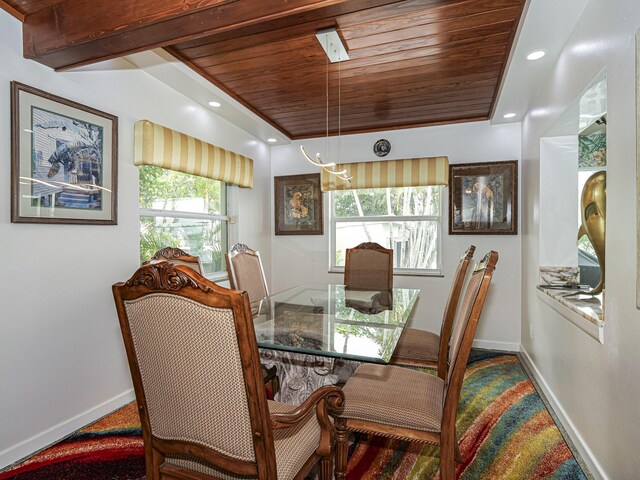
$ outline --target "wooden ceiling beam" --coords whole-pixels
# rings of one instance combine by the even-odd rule
[[[6,2],[2,0],[0,0],[0,9],[4,10],[11,15],[18,19],[19,21],[24,22],[25,18],[25,13],[21,12]]]
[[[119,0],[115,6],[113,2],[96,2],[92,0],[62,0],[57,3],[26,16],[24,23],[24,56],[59,70],[71,68],[154,48],[162,47],[218,34],[228,37],[243,36],[261,31],[267,31],[297,24],[303,19],[307,21],[330,17],[359,8],[366,8],[395,3],[399,0],[206,0]]]

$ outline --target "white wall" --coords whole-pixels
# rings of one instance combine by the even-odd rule
[[[520,235],[476,235],[447,235],[448,188],[443,190],[443,277],[395,276],[395,286],[421,288],[420,301],[410,325],[439,332],[444,307],[450,287],[451,277],[460,256],[471,243],[477,245],[476,260],[492,248],[500,253],[500,258],[484,312],[476,336],[478,346],[511,350],[518,350],[520,334],[519,318],[520,312]],[[382,137],[388,139],[392,146],[391,153],[384,159],[396,159],[446,155],[451,163],[462,163],[520,159],[520,123],[492,126],[487,122],[472,123],[344,136],[340,138],[340,163],[378,160],[372,150],[374,142]],[[328,194],[324,194],[325,216],[324,236],[275,236],[272,229],[272,292],[280,291],[300,283],[317,282],[342,283],[342,274],[328,273],[329,259],[329,229]],[[299,146],[304,145],[310,153],[320,152],[323,157],[335,161],[338,139],[332,138],[328,158],[325,154],[326,139],[295,141],[292,145],[272,147],[272,176],[318,172],[316,168],[302,157]]]
[[[550,76],[534,100],[523,124],[523,220],[522,345],[558,406],[584,453],[592,452],[592,474],[617,480],[636,479],[640,470],[638,450],[640,414],[640,312],[635,308],[636,258],[638,251],[636,237],[636,166],[635,35],[640,25],[640,2],[633,0],[603,1],[591,0]],[[605,346],[601,345],[539,300],[534,289],[538,280],[540,185],[540,137],[606,66],[608,83],[607,248],[607,281],[605,297]]]
[[[540,187],[540,230],[541,234],[540,255],[540,266],[571,267],[578,267],[578,252],[576,242],[576,237],[578,226],[578,138],[577,134],[570,136],[563,136],[545,137],[542,141],[540,148],[540,167],[541,175],[545,180]]]
[[[263,260],[269,270],[269,222],[270,160],[269,148],[250,135],[142,72],[132,69],[59,73],[22,58],[21,24],[0,9],[0,143],[3,160],[0,164],[0,243],[4,252],[0,269],[0,389],[0,468],[62,437],[132,398],[130,379],[110,287],[115,281],[126,280],[139,263],[138,174],[132,162],[134,122],[145,118],[251,157],[255,160],[255,189],[239,189],[237,195],[238,237],[264,251]],[[10,137],[9,80],[15,80],[116,115],[119,119],[118,226],[49,225],[10,224]]]

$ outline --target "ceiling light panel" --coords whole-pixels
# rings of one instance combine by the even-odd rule
[[[342,42],[335,28],[334,28],[317,31],[316,37],[324,50],[330,61],[332,63],[348,60],[349,58],[345,45]]]

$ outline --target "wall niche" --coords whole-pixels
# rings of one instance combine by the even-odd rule
[[[606,71],[602,71],[548,130],[540,140],[540,284],[541,298],[555,308],[555,303],[563,305],[559,311],[588,333],[602,341],[603,315],[603,294],[600,265],[604,265],[604,235],[606,219],[607,115]]]

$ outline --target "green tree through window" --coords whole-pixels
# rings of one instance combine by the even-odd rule
[[[363,242],[375,242],[394,250],[394,267],[399,270],[438,271],[440,263],[439,254],[439,242],[441,219],[441,187],[402,187],[395,188],[346,190],[333,192],[333,208],[332,225],[334,238],[333,267],[344,266],[345,249]]]
[[[158,249],[168,246],[179,247],[189,254],[200,256],[206,276],[225,270],[224,253],[227,249],[227,229],[228,219],[226,209],[226,186],[223,182],[151,166],[143,166],[139,168],[140,192],[140,256],[141,262],[149,259]]]

